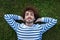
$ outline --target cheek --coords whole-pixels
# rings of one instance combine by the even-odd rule
[[[35,17],[33,16],[30,18],[35,19]]]
[[[28,17],[29,16],[25,16],[25,21]]]

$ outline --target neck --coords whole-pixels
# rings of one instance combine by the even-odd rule
[[[32,23],[26,23],[28,22],[24,23],[28,26],[32,26],[33,25],[33,21]]]

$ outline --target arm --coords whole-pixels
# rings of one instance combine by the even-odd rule
[[[45,22],[45,24],[41,24],[42,29],[43,33],[50,29],[51,28],[57,23],[57,19],[55,19],[48,17],[42,17],[41,19],[40,17],[40,22]]]
[[[11,27],[15,30],[17,29],[17,28],[20,24],[15,21],[16,20],[23,20],[21,16],[10,14],[6,14],[5,13],[4,18]]]

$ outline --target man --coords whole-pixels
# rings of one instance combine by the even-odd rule
[[[14,29],[17,34],[17,36],[18,40],[42,40],[42,34],[51,28],[57,23],[57,19],[55,19],[48,17],[44,17],[38,18],[38,16],[35,10],[34,9],[29,7],[30,8],[26,8],[26,10],[24,12],[23,17],[21,16],[16,15],[12,14],[5,14],[4,17],[8,24]],[[16,20],[20,20],[24,21],[24,23],[20,23],[16,22]],[[35,24],[33,24],[37,22],[46,22],[43,24],[37,24],[39,23]]]

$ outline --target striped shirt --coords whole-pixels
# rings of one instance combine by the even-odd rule
[[[57,19],[55,19],[48,17],[43,17],[41,18],[41,22],[46,22],[43,24],[34,24],[30,27],[26,25],[23,23],[19,23],[14,20],[21,20],[22,17],[17,15],[11,14],[5,14],[4,17],[8,24],[14,29],[17,34],[17,36],[18,40],[42,40],[42,34],[51,28],[57,23]]]

